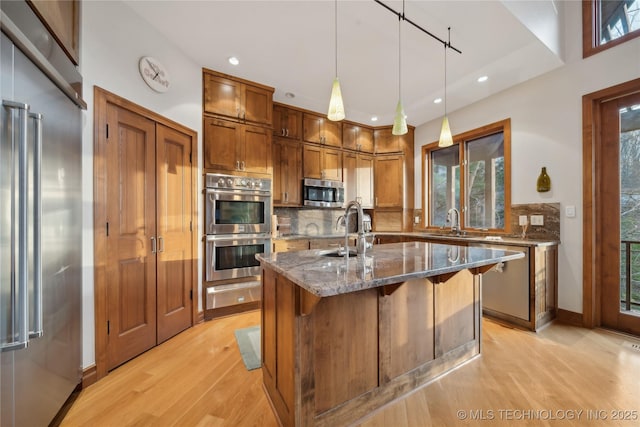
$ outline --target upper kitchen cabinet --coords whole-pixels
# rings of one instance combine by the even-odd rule
[[[343,154],[343,180],[345,188],[345,203],[352,200],[356,200],[360,202],[363,208],[371,209],[374,208],[374,155],[356,153],[345,151]]]
[[[392,134],[392,126],[388,127],[380,128],[376,129],[374,133],[375,149],[375,154],[396,153],[406,152],[408,147],[413,148],[414,134],[415,127],[409,126],[408,133],[404,135],[398,136]]]
[[[284,105],[274,103],[273,110],[273,132],[274,136],[294,139],[298,140],[301,139],[302,131],[302,111],[290,108],[289,108]]]
[[[228,117],[240,121],[254,123],[271,127],[272,121],[273,104],[272,100],[274,89],[269,87],[206,69],[203,69],[203,107],[204,113]]]
[[[270,175],[272,170],[271,161],[271,130],[263,127],[248,125],[229,120],[204,117],[204,169],[213,172],[243,172]]]
[[[79,65],[79,43],[80,15],[79,10],[80,4],[80,0],[32,0],[27,2],[52,33],[59,44],[75,65]]]
[[[342,154],[340,150],[330,148],[320,147],[316,145],[308,144],[304,144],[303,153],[303,174],[304,178],[322,179],[342,181]]]
[[[342,122],[334,122],[328,119],[324,116],[305,112],[303,115],[303,139],[307,142],[322,144],[337,147],[342,147]]]
[[[278,137],[273,144],[273,202],[274,206],[302,206],[302,145],[297,141],[293,141]]]
[[[346,149],[370,153],[374,153],[374,133],[373,129],[352,123],[344,122],[343,124],[342,145],[344,149]]]

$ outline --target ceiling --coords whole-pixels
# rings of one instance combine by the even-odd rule
[[[123,0],[127,5],[175,44],[183,52],[201,66],[275,87],[274,100],[319,112],[326,111],[335,70],[334,2],[329,0],[312,1],[155,1]],[[451,45],[463,52],[447,51],[447,111],[453,111],[562,65],[562,59],[549,48],[549,42],[540,36],[539,25],[528,18],[546,19],[549,10],[557,14],[558,0],[530,1],[405,1],[404,8],[406,17],[443,40],[447,40],[447,27],[451,26]],[[398,97],[398,17],[372,0],[346,1],[340,0],[337,7],[338,23],[338,71],[348,120],[377,125],[391,124]],[[433,100],[444,95],[444,46],[408,23],[401,24],[401,91],[408,124],[418,125],[442,116],[445,103],[434,104]],[[382,1],[398,12],[404,7],[401,1]],[[234,67],[227,62],[230,56],[237,56],[241,63]],[[477,78],[483,75],[489,76],[486,82],[478,83]],[[162,52],[148,52],[154,56],[162,61]],[[375,124],[370,121],[373,115],[380,119]]]

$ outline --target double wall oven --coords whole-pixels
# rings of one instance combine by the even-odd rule
[[[259,303],[261,293],[260,266],[254,255],[258,253],[269,253],[271,249],[271,210],[272,200],[270,179],[214,174],[205,174],[205,230],[206,234],[205,253],[205,317],[214,317],[215,310],[240,304]]]

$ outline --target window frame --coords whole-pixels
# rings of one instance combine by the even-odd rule
[[[640,30],[636,30],[603,44],[599,44],[599,26],[597,10],[599,4],[602,0],[582,0],[582,21],[583,43],[583,59],[636,38],[640,36]]]
[[[460,164],[460,230],[474,232],[489,232],[503,234],[509,234],[511,230],[511,120],[509,118],[493,123],[462,133],[453,136],[453,145],[458,147]],[[467,196],[466,179],[467,170],[466,159],[466,143],[498,132],[503,132],[504,170],[504,228],[496,229],[487,229],[471,228],[466,226],[466,200]],[[422,213],[423,211],[421,227],[426,230],[438,230],[442,227],[430,225],[431,186],[429,181],[432,173],[431,152],[439,149],[437,141],[422,146]]]

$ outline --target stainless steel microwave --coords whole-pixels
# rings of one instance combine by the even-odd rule
[[[310,179],[306,178],[303,183],[304,206],[325,207],[342,207],[344,204],[344,185],[342,181],[324,180]]]

